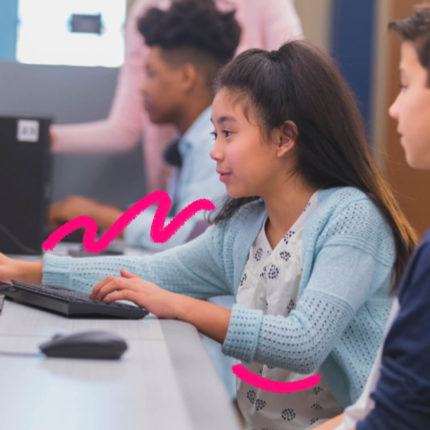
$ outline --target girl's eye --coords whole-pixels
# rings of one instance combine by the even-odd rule
[[[401,91],[402,89],[402,91],[406,89],[407,89],[407,85],[403,84],[400,84],[399,87]]]
[[[226,138],[230,137],[233,133],[231,131],[223,130],[222,131],[222,132],[225,138]],[[213,136],[214,140],[216,140],[218,136],[218,133],[216,131],[212,131],[210,134]]]

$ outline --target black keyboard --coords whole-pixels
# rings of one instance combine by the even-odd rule
[[[138,319],[142,318],[149,313],[146,309],[133,305],[115,302],[107,303],[93,300],[86,294],[81,292],[60,287],[35,284],[17,281],[11,281],[11,283],[0,282],[0,294],[4,294],[8,298],[12,299],[23,304],[58,313],[70,317],[89,318],[87,317],[108,318],[119,318]]]

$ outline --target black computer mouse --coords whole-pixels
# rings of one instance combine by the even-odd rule
[[[87,331],[64,335],[56,335],[51,340],[39,345],[40,350],[48,357],[75,358],[100,359],[119,359],[127,348],[127,344],[123,338],[113,333],[104,331]]]

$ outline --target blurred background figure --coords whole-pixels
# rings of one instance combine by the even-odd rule
[[[168,190],[171,201],[171,207],[164,224],[168,224],[187,206],[199,199],[206,198],[216,203],[225,196],[225,189],[216,172],[216,164],[209,156],[213,139],[210,135],[214,128],[210,120],[214,78],[221,68],[232,59],[240,39],[241,29],[232,11],[223,12],[216,8],[212,0],[187,0],[174,2],[168,9],[149,8],[138,22],[138,27],[148,49],[144,67],[145,74],[141,87],[141,98],[150,121],[156,125],[168,124],[173,126],[176,138],[166,149],[162,156],[173,169],[169,183]],[[152,205],[134,219],[124,230],[125,245],[158,251],[184,243],[199,230],[200,234],[205,229],[197,223],[204,223],[206,212],[202,211],[194,215],[166,243],[156,243],[151,240],[150,232],[158,206]],[[107,231],[125,211],[82,196],[71,196],[50,206],[48,217],[50,227],[55,228],[76,217],[86,215],[94,219],[100,229]],[[130,183],[130,187],[136,187],[136,183]]]
[[[175,133],[172,127],[162,126],[152,124],[144,110],[141,92],[141,88],[144,77],[144,65],[148,54],[148,50],[137,27],[137,21],[149,7],[167,8],[171,2],[167,0],[136,0],[127,20],[125,48],[125,60],[119,75],[113,103],[108,117],[101,121],[72,125],[55,125],[51,130],[53,151],[59,153],[128,151],[140,141],[143,146],[144,164],[148,192],[166,188],[169,170],[161,155],[166,145],[174,137]],[[237,54],[249,48],[276,49],[285,41],[302,37],[301,24],[292,2],[288,0],[216,0],[217,7],[223,11],[236,9],[236,17],[242,28],[242,35]]]

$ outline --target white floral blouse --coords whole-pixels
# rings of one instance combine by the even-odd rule
[[[303,228],[305,223],[317,206],[317,192],[311,198],[302,213],[288,232],[272,251],[265,232],[266,221],[252,246],[241,280],[236,300],[241,306],[262,310],[267,314],[283,316],[287,317],[296,306],[300,281],[302,274],[301,248]],[[238,404],[249,426],[254,430],[305,429],[321,424],[325,420],[339,414],[342,410],[326,386],[322,383],[312,389],[294,393],[273,393],[251,386],[238,378],[237,383],[237,398]],[[310,376],[298,374],[287,370],[257,363],[243,363],[244,366],[256,374],[275,381],[293,381]]]

